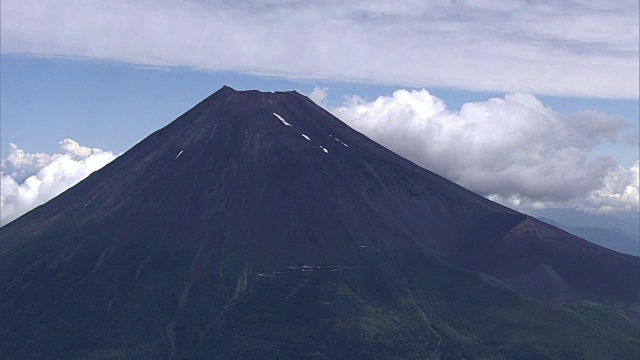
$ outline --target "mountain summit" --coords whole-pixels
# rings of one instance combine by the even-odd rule
[[[0,229],[0,355],[4,358],[322,359],[571,358],[630,359],[640,351],[637,322],[640,305],[640,260],[589,243],[556,228],[492,202],[406,160],[360,134],[297,92],[236,91],[226,86],[71,189]]]

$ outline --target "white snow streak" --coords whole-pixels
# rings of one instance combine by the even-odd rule
[[[307,135],[303,134],[300,135],[306,139],[306,140],[310,141],[310,139]]]
[[[290,124],[282,117],[278,114],[277,113],[273,113],[273,115],[277,117],[283,124],[287,126],[291,126],[291,124]]]
[[[86,207],[92,200],[96,198],[95,194],[88,202],[84,204],[84,207]]]
[[[348,147],[348,145],[336,137],[334,137],[330,134],[329,136],[333,138],[335,140],[343,145],[343,146]]]
[[[326,153],[330,152],[325,148],[321,146],[320,146],[325,153]]]
[[[184,151],[180,151],[176,156],[174,159],[174,160],[178,159],[178,158],[183,152]]]

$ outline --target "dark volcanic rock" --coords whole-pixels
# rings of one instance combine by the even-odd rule
[[[640,259],[606,250],[487,200],[400,157],[353,130],[297,92],[267,93],[234,90],[226,86],[73,188],[0,229],[0,355],[4,358],[100,358],[333,359],[528,358],[632,358],[640,349],[637,328],[627,318],[636,319],[640,301]]]

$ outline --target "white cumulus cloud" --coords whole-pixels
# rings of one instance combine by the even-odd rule
[[[0,196],[0,225],[4,225],[37,206],[41,205],[56,196],[113,160],[116,156],[111,152],[83,146],[71,139],[66,139],[60,142],[61,152],[57,154],[35,153],[27,153],[14,144],[9,145],[9,156],[1,161]]]
[[[605,213],[619,211],[638,211],[638,204],[640,197],[639,186],[640,188],[640,163],[636,162],[633,166],[628,169],[620,166],[606,176],[603,182],[603,187],[589,194],[584,202],[579,204],[578,208],[590,213]]]
[[[308,97],[317,104],[324,107],[326,105],[326,101],[328,94],[329,89],[325,87],[321,87],[315,86],[311,93],[308,94]]]
[[[609,157],[595,157],[590,154],[600,144],[618,142],[628,131],[628,124],[618,117],[587,110],[568,115],[561,114],[546,106],[533,95],[520,93],[507,94],[504,98],[494,98],[484,102],[465,103],[459,111],[448,110],[443,101],[424,90],[416,91],[398,90],[391,96],[382,96],[373,101],[368,102],[356,96],[331,111],[350,125],[383,145],[416,163],[491,199],[519,209],[557,207],[570,207],[589,212],[638,211],[638,165],[626,170]]]

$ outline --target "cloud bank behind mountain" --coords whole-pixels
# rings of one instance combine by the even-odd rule
[[[71,139],[66,139],[60,142],[60,153],[55,154],[37,153],[27,153],[14,144],[10,144],[8,157],[1,161],[0,196],[0,225],[4,225],[30,210],[48,201],[79,182],[117,157],[111,152],[83,146]]]

